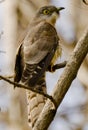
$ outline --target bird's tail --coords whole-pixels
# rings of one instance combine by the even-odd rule
[[[37,119],[38,119],[39,115],[41,112],[44,106],[46,100],[44,96],[36,93],[34,92],[29,91],[31,90],[27,90],[26,93],[27,93],[27,97],[28,109],[28,117],[29,125],[31,125],[33,127]],[[45,89],[43,85],[42,93],[43,91],[45,94],[46,90],[46,86]]]
[[[46,93],[46,87],[45,78],[45,74],[43,74],[40,78],[39,74],[40,70],[41,70],[39,65],[38,69],[36,66],[38,65],[34,64],[36,65],[32,65],[26,64],[26,65],[23,72],[22,79],[21,78],[22,83],[23,83],[27,86],[39,91],[44,92],[42,93]],[[39,94],[35,92],[33,92],[29,90],[27,90],[27,95],[28,111],[28,115],[29,125],[30,123],[32,127],[33,127],[35,123],[39,116],[39,115],[41,112],[44,106],[46,100],[44,96]],[[36,78],[39,77],[39,79]]]

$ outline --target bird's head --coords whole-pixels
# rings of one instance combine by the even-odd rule
[[[60,14],[59,12],[64,9],[66,9],[64,7],[60,7],[58,8],[54,6],[43,6],[45,7],[41,7],[37,12],[36,15],[37,19],[44,20],[45,20],[51,24],[53,24],[53,26],[56,22],[56,21]]]

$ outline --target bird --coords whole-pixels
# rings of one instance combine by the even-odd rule
[[[28,87],[30,87],[34,89],[42,92],[47,93],[46,86],[45,75],[47,71],[53,72],[52,68],[55,63],[55,62],[60,55],[61,55],[61,51],[59,43],[60,40],[56,31],[55,26],[57,20],[60,16],[60,11],[64,9],[64,7],[58,7],[51,5],[47,6],[44,6],[38,9],[38,10],[28,26],[24,34],[19,42],[20,42],[20,44],[17,51],[15,63],[14,72],[15,72],[14,81],[15,82],[19,83],[20,82]],[[45,95],[40,95],[34,92],[32,92],[29,90],[27,90],[27,94],[28,110],[28,118],[30,123],[31,121],[31,125],[33,128],[43,108],[46,101],[46,97],[43,96]]]

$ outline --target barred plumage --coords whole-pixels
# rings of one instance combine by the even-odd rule
[[[38,90],[43,92],[46,93],[45,73],[48,69],[49,66],[53,66],[54,63],[60,54],[59,53],[59,39],[55,28],[54,27],[58,15],[60,10],[65,9],[63,8],[57,8],[54,6],[47,6],[40,8],[39,11],[38,11],[28,27],[24,36],[21,40],[21,44],[18,50],[18,53],[16,57],[15,70],[15,74],[14,81],[17,82],[22,81],[20,82],[24,84],[28,87],[31,87]],[[46,101],[46,98],[42,95],[37,94],[33,92],[27,90],[28,109],[28,115],[29,115],[32,126],[33,127],[41,112],[43,108]]]

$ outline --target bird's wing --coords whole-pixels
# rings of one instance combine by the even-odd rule
[[[42,23],[44,24],[38,27],[35,27],[33,31],[33,34],[27,34],[24,40],[23,47],[24,56],[24,60],[25,64],[27,64],[24,71],[25,71],[23,75],[23,78],[26,74],[30,74],[30,73],[26,71],[29,71],[27,70],[32,71],[28,69],[31,67],[28,68],[28,66],[32,65],[36,65],[36,66],[32,73],[31,74],[31,76],[28,77],[30,78],[27,78],[27,85],[31,86],[35,86],[37,82],[38,82],[40,78],[45,72],[50,64],[51,61],[53,57],[56,50],[58,44],[58,40],[56,31],[53,26],[48,23]]]
[[[22,74],[24,66],[22,52],[21,53],[22,49],[22,44],[21,44],[18,49],[17,56],[16,54],[15,67],[14,69],[15,73],[14,78],[14,82],[19,82],[21,79]]]
[[[22,45],[27,33],[29,29],[28,27],[22,34],[19,38],[18,42],[19,44],[19,45],[16,56],[15,62],[14,73],[15,73],[14,76],[14,82],[19,82],[21,79],[24,66],[23,54],[22,49],[23,51],[22,47],[23,49]]]
[[[38,64],[52,49],[55,44],[58,44],[58,39],[56,31],[54,27],[48,23],[46,22],[42,23],[38,24],[40,25],[34,26],[34,28],[30,29],[32,31],[29,31],[24,39],[23,44],[24,59],[26,63],[31,64]]]
[[[56,49],[56,47],[55,47],[51,50],[51,52],[48,53],[43,59],[43,60],[38,63],[34,71],[35,71],[34,73],[32,73],[32,77],[28,79],[28,81],[27,84],[29,84],[30,86],[35,86],[37,82],[37,84],[41,76],[42,77],[46,70],[46,71],[49,65],[49,66],[53,57]],[[36,73],[35,72],[36,72]]]

